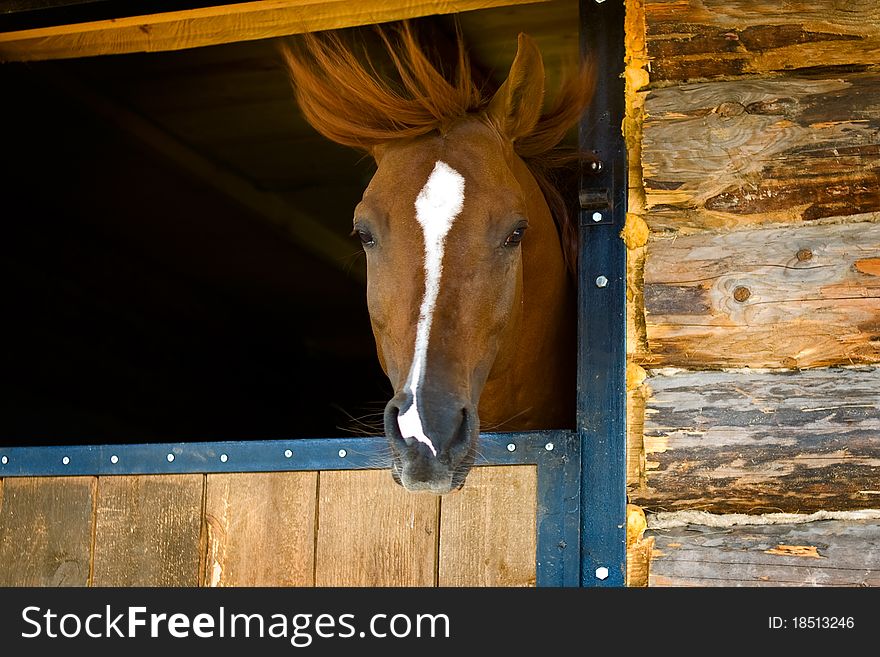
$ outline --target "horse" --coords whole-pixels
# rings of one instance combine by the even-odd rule
[[[392,75],[382,73],[365,48],[351,44],[338,32],[307,34],[281,48],[298,106],[309,124],[326,138],[371,155],[377,168],[353,214],[353,232],[366,254],[367,304],[379,361],[395,392],[384,410],[384,430],[390,445],[393,480],[409,491],[443,494],[460,489],[474,463],[481,427],[514,431],[571,427],[574,423],[576,322],[574,272],[578,232],[552,174],[564,159],[556,156],[559,144],[585,108],[591,92],[589,69],[583,66],[563,82],[552,105],[544,112],[544,65],[535,40],[520,32],[517,50],[505,81],[490,95],[476,85],[460,28],[456,30],[454,70],[432,58],[409,23],[376,27]]]

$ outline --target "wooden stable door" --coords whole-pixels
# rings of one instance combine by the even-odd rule
[[[393,483],[387,470],[78,477],[29,477],[0,479],[0,586],[533,586],[536,579],[536,468],[532,466],[476,467],[463,490],[443,497],[408,493]]]

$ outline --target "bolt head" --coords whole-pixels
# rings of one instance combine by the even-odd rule
[[[512,452],[513,452],[516,450],[516,446],[514,443],[511,443],[507,444],[507,451]]]
[[[220,457],[220,461],[224,463],[226,463],[228,460],[228,455],[226,454],[221,454]]]
[[[70,462],[70,458],[68,456],[64,456],[62,459],[62,463],[67,466]]]
[[[117,464],[119,460],[118,456],[116,455],[111,455],[110,460],[112,464]]]
[[[596,569],[595,574],[598,580],[604,580],[608,578],[609,572],[607,567],[601,566]]]
[[[603,219],[601,212],[596,211],[592,215],[592,220],[595,222],[599,222]]]
[[[293,454],[292,451],[293,450],[287,449],[284,452],[284,456],[287,458],[291,458]]]
[[[601,275],[596,278],[596,279],[595,283],[597,287],[602,288],[606,287],[607,286],[609,281],[608,281],[607,277]]]
[[[347,450],[344,449],[340,449],[338,452],[339,457],[341,458],[345,458],[347,455]]]
[[[166,457],[167,461],[170,463],[174,461],[175,459],[175,457],[173,453],[168,453]]]
[[[555,447],[553,443],[551,442],[549,442],[545,444],[545,450],[548,451],[553,451],[554,447]]]
[[[1,459],[0,457],[0,463],[2,463],[4,465],[8,464],[8,457],[4,455]]]

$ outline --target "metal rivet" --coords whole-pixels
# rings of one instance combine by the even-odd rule
[[[284,456],[287,458],[291,458],[293,454],[292,450],[288,449],[286,451],[285,449]]]
[[[607,567],[601,566],[596,569],[595,574],[598,579],[603,580],[607,579],[609,572]]]
[[[169,453],[166,458],[169,463],[174,461],[175,459],[175,457],[173,453]]]
[[[741,303],[749,299],[751,295],[749,288],[744,286],[739,286],[734,289],[733,295],[735,300]]]
[[[347,451],[344,449],[340,449],[338,452],[339,457],[341,458],[345,458],[347,455]]]
[[[516,449],[516,445],[513,443],[508,443],[507,446],[507,451],[512,452],[514,452]]]
[[[608,279],[604,276],[600,275],[601,276],[597,277],[595,282],[597,287],[602,288],[606,287],[608,283]]]
[[[589,166],[590,170],[594,173],[598,173],[602,171],[603,167],[603,163],[598,160],[590,162]]]
[[[594,212],[592,215],[592,220],[595,222],[600,222],[603,218],[601,213],[599,212]]]
[[[555,446],[554,445],[552,442],[549,442],[545,444],[545,450],[548,451],[553,451]]]
[[[0,463],[2,463],[4,465],[8,464],[8,457],[4,455],[1,459],[0,457]]]
[[[114,464],[118,463],[119,459],[117,455],[111,455],[110,460],[112,464]]]
[[[62,459],[62,463],[67,466],[70,462],[70,458],[68,456],[64,456]]]
[[[221,454],[220,457],[219,456],[221,462],[226,463],[228,460],[228,455],[225,454]]]

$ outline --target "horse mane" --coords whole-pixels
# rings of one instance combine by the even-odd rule
[[[338,31],[302,34],[292,43],[282,44],[281,49],[300,109],[308,122],[320,133],[332,141],[368,152],[388,141],[415,137],[442,130],[451,122],[469,114],[479,114],[485,110],[495,91],[478,87],[474,80],[462,33],[457,24],[455,40],[456,57],[449,71],[429,58],[408,21],[375,28],[384,53],[390,60],[396,80],[378,71],[365,44],[348,44]],[[563,194],[561,170],[571,172],[570,164],[578,159],[577,150],[560,148],[562,140],[581,115],[592,94],[592,74],[588,67],[581,67],[576,74],[565,78],[551,106],[544,111],[532,132],[514,141],[514,151],[525,161],[540,187],[559,231],[565,262],[570,274],[576,271],[578,234],[573,204],[577,201],[577,193]]]

